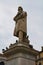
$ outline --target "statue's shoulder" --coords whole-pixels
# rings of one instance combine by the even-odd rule
[[[26,16],[27,16],[27,12],[25,11],[23,11],[23,15]]]

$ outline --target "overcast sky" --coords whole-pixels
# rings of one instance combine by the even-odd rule
[[[11,44],[15,43],[15,42],[17,38],[13,36],[13,31],[15,26],[15,22],[13,21],[13,17],[16,15],[18,6],[22,6],[25,12],[26,10],[27,14],[27,35],[29,35],[30,42],[31,46],[32,44],[35,49],[40,51],[41,50],[41,46],[43,46],[43,0],[0,0],[0,52],[1,54],[3,47],[5,49],[7,45],[8,48],[11,43],[13,43]]]

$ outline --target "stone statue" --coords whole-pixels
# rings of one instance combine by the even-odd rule
[[[14,36],[18,37],[20,42],[24,40],[26,38],[27,32],[27,25],[26,27],[27,23],[27,13],[23,11],[23,9],[20,5],[18,8],[18,11],[15,17],[14,18],[15,23]]]

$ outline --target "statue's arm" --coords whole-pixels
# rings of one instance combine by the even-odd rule
[[[14,18],[14,19],[17,23],[17,20],[23,18],[27,16],[27,13],[25,12],[19,14],[18,12],[17,14]]]
[[[20,13],[16,13],[18,14],[12,19],[16,21],[18,20],[18,15],[19,17]]]
[[[22,13],[17,16],[17,20],[23,18],[27,16],[27,14],[28,13],[24,12]]]
[[[27,13],[25,12],[22,13],[16,18],[19,19],[23,18],[27,16]]]

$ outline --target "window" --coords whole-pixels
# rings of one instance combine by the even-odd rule
[[[39,65],[41,65],[41,62],[39,62]]]
[[[0,65],[4,65],[4,62],[0,62]]]

